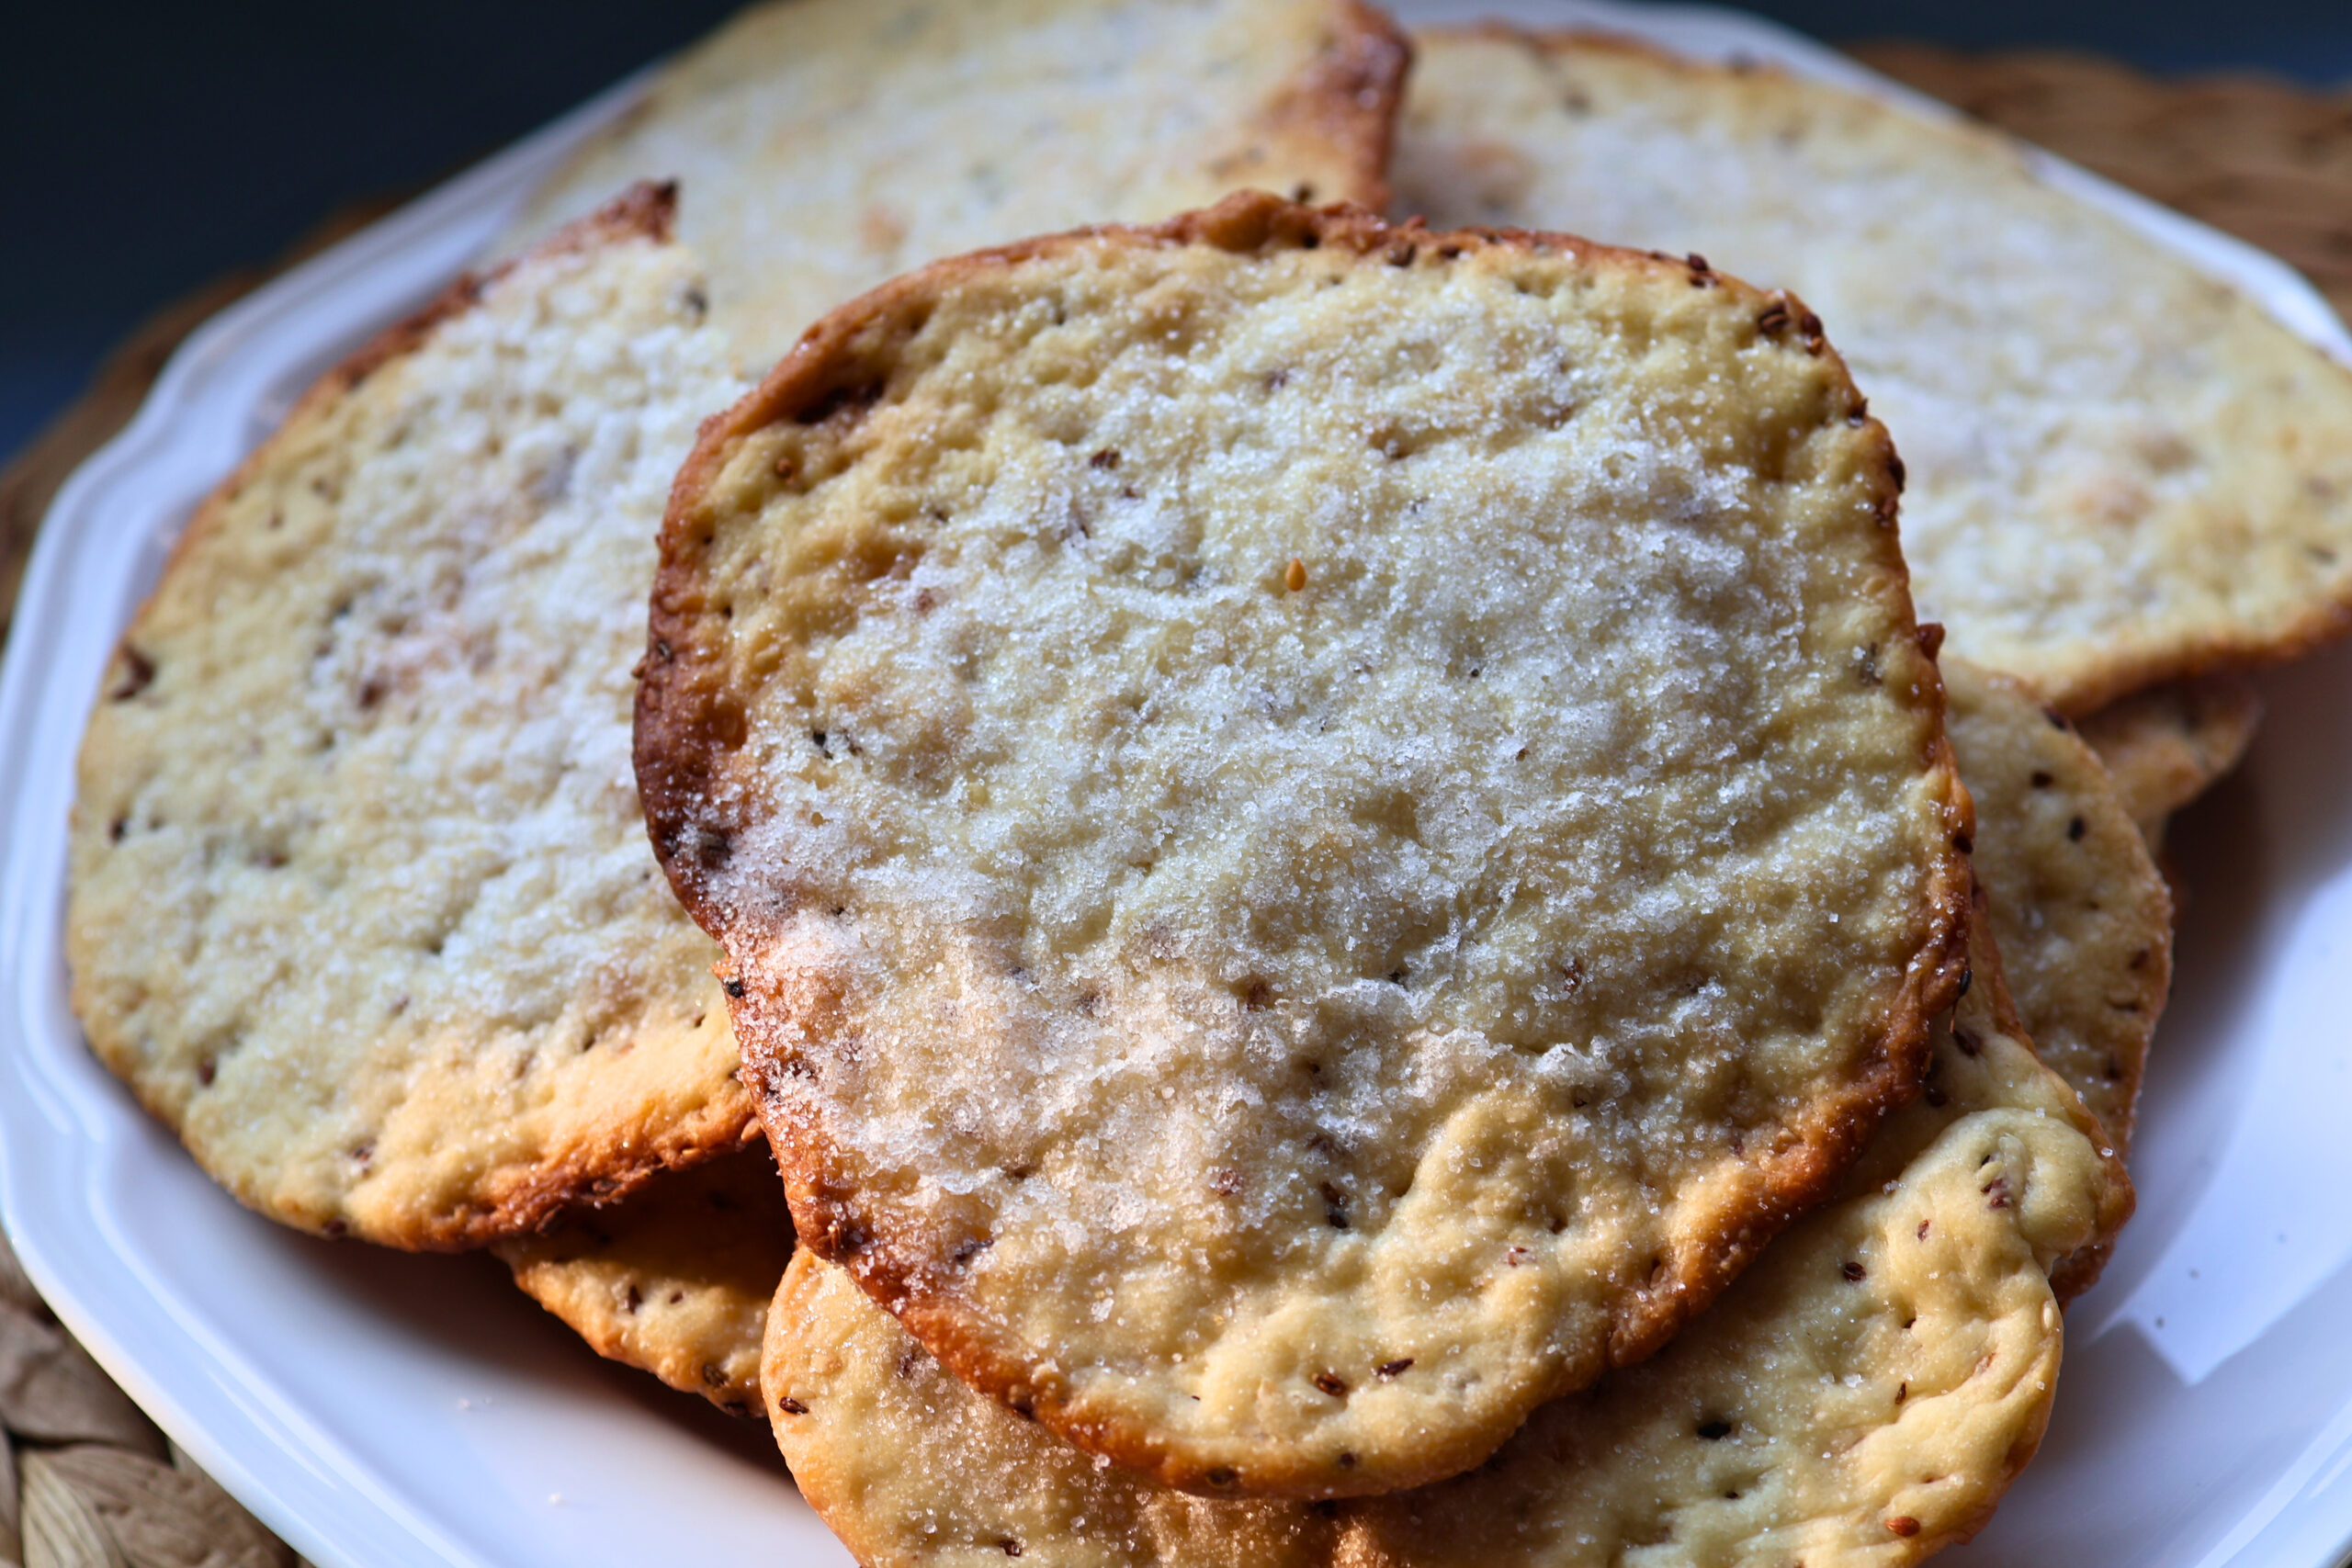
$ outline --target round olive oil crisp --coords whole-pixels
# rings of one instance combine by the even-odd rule
[[[2132,1212],[2130,1182],[2061,1075],[2042,1066],[2017,1027],[1988,939],[1977,942],[1976,983],[1935,1039],[1931,1092],[1888,1120],[1837,1198],[1804,1215],[1698,1320],[1654,1359],[1538,1410],[1486,1466],[1445,1483],[1340,1505],[1183,1496],[1105,1467],[977,1395],[939,1369],[836,1268],[802,1257],[787,1270],[773,1312],[761,1375],[772,1426],[802,1493],[864,1565],[902,1568],[974,1562],[976,1552],[1101,1568],[1616,1568],[1647,1560],[1711,1568],[1800,1562],[1811,1568],[1903,1568],[1979,1530],[2037,1445],[2056,1393],[2063,1337],[2058,1276],[2075,1257],[2101,1250]]]
[[[638,717],[638,765],[657,848],[688,907],[721,942],[731,1009],[805,1245],[845,1265],[956,1373],[1081,1445],[1185,1488],[1317,1497],[1397,1488],[1476,1464],[1543,1402],[1654,1349],[1838,1174],[1880,1116],[1912,1092],[1961,966],[1966,818],[1894,536],[1892,451],[1804,306],[1690,266],[1549,237],[1441,235],[1241,196],[1166,226],[1078,233],[932,265],[840,310],[701,440],[672,496]]]
[[[671,235],[672,193],[641,186],[489,276],[460,282],[435,306],[328,373],[192,519],[110,667],[84,739],[72,829],[67,941],[76,1012],[96,1054],[238,1199],[283,1224],[395,1246],[457,1249],[534,1230],[572,1201],[617,1198],[659,1171],[734,1148],[752,1119],[704,935],[675,904],[647,849],[629,763],[629,715],[656,518],[701,415],[739,392],[721,337],[704,321],[701,271]]]

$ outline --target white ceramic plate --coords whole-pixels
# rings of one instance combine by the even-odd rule
[[[41,1290],[111,1373],[198,1459],[287,1539],[327,1568],[636,1568],[693,1557],[816,1567],[849,1562],[793,1493],[763,1432],[595,1359],[480,1258],[413,1258],[309,1240],[254,1218],[215,1190],[87,1055],[67,1007],[59,927],[74,750],[107,654],[193,504],[270,428],[306,382],[375,329],[422,302],[478,253],[562,151],[633,96],[628,84],[279,280],[212,321],[178,353],[132,426],[85,464],[58,498],[30,566],[0,696],[0,1213]],[[2352,977],[2352,652],[2339,650],[2268,680],[2271,716],[2245,771],[2181,824],[2178,853],[2192,897],[2179,939],[2179,977],[2148,1083],[2134,1164],[2142,1206],[2101,1285],[2071,1313],[2064,1393],[2045,1450],[1980,1540],[1944,1560],[1968,1565],[2325,1568],[2352,1544],[2352,1027],[2337,999]],[[1732,12],[1539,0],[1427,0],[1396,7],[1413,22],[1492,14],[1609,26],[1698,55],[1758,57],[1883,94],[1924,114],[1949,112],[1796,37]],[[2301,333],[2352,359],[2352,342],[2316,294],[2278,262],[2052,160],[2050,177],[2240,284]]]

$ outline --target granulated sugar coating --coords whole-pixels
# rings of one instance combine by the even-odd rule
[[[332,371],[191,522],[107,673],[84,743],[74,817],[67,938],[75,1010],[99,1055],[238,1198],[280,1222],[404,1247],[463,1247],[531,1229],[577,1198],[618,1196],[656,1170],[735,1146],[752,1122],[706,939],[670,897],[645,841],[630,770],[628,716],[655,522],[699,417],[738,392],[718,335],[703,324],[698,269],[669,238],[669,194],[642,187]]]
[[[1163,219],[1245,187],[1376,205],[1408,51],[1387,18],[1353,0],[773,0],[748,7],[662,68],[641,98],[574,152],[512,224],[507,240],[533,240],[636,178],[677,179],[686,194],[681,234],[709,269],[712,316],[755,374],[770,368],[819,315],[891,276],[936,258],[1087,221]]]
[[[1630,243],[1690,251],[1758,283],[1799,290],[1822,316],[1910,467],[1903,528],[1921,613],[1947,624],[1954,653],[2026,679],[2064,711],[2078,716],[2143,686],[2210,670],[2293,656],[2352,626],[2352,374],[2162,243],[2041,179],[2022,146],[1985,128],[1931,120],[1848,90],[1780,73],[1685,62],[1618,40],[1487,27],[1424,33],[1398,134],[1395,207],[1435,223],[1562,226]]]
[[[1181,1487],[1316,1497],[1390,1489],[1474,1465],[1542,1402],[1657,1348],[1838,1172],[1923,1069],[1927,1021],[1958,984],[1967,822],[1895,546],[1891,450],[1801,304],[1672,263],[1546,238],[1432,234],[1248,196],[1168,226],[1066,236],[926,268],[831,317],[762,389],[708,428],[673,494],[639,716],[639,769],[658,849],[688,906],[722,942],[734,1014],[806,1244],[850,1269],[958,1373],[1085,1446]]]
[[[1936,1037],[1931,1091],[1886,1122],[1840,1197],[1803,1218],[1656,1359],[1539,1410],[1486,1466],[1437,1486],[1334,1505],[1209,1500],[1168,1492],[1097,1463],[956,1383],[831,1266],[797,1257],[778,1292],[762,1374],[770,1419],[802,1491],[861,1562],[875,1568],[969,1568],[1012,1555],[1069,1568],[1618,1568],[1627,1564],[1708,1568],[1804,1562],[1809,1568],[1902,1568],[1980,1529],[2039,1442],[2056,1388],[2064,1329],[2051,1276],[2103,1247],[2132,1212],[2130,1183],[2064,1080],[2040,1064],[2016,1025],[1987,942],[1970,993]]]

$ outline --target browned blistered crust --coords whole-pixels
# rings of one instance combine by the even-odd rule
[[[502,1172],[458,1211],[420,1219],[413,1228],[398,1235],[370,1235],[369,1241],[417,1250],[461,1251],[541,1229],[578,1206],[616,1202],[664,1171],[696,1165],[759,1135],[751,1102],[730,1087],[728,1095],[648,1140],[632,1128],[616,1128],[599,1141],[576,1145],[559,1159]],[[478,306],[486,288],[527,258],[583,253],[636,238],[666,243],[672,235],[678,192],[673,183],[639,182],[594,212],[566,226],[531,252],[481,273],[465,273],[425,306],[375,336],[319,378],[290,408],[280,427],[290,430],[356,389],[379,368],[421,348],[443,325]],[[85,993],[79,976],[73,982],[72,1004],[96,1054],[123,1078],[151,1114],[171,1126],[176,1121],[131,1073],[137,1043],[120,1035],[111,1016]],[[173,546],[164,572],[221,526],[226,508],[272,459],[271,443],[264,441],[204,500]],[[108,664],[100,690],[119,695],[134,692],[153,678],[153,667],[127,634]],[[349,1222],[332,1212],[299,1213],[273,1204],[272,1218],[329,1237],[347,1235]],[[228,1184],[238,1200],[258,1207],[258,1195]],[[144,604],[130,623],[135,628],[147,614]]]
[[[663,527],[635,721],[638,780],[656,852],[685,908],[723,944],[727,920],[708,885],[743,824],[722,818],[718,785],[746,734],[746,714],[723,686],[724,666],[706,641],[700,558],[710,543],[699,508],[738,441],[775,422],[816,423],[831,412],[888,397],[894,356],[926,321],[932,298],[961,277],[1080,248],[1211,246],[1242,256],[1325,247],[1390,266],[1436,268],[1482,250],[1533,252],[1592,267],[1634,269],[1752,299],[1764,334],[1829,363],[1849,390],[1846,417],[1871,443],[1877,513],[1892,537],[1902,488],[1902,464],[1809,309],[1787,291],[1765,292],[1690,259],[1606,246],[1571,236],[1510,229],[1430,232],[1417,221],[1394,226],[1351,205],[1311,208],[1246,191],[1207,209],[1153,225],[1092,227],[943,260],[876,288],[820,320],[756,389],[707,423],[674,484]],[[1829,1197],[1883,1117],[1918,1093],[1930,1056],[1929,1021],[1951,1007],[1966,981],[1973,813],[1942,729],[1943,687],[1933,660],[1941,628],[1917,626],[1917,647],[1887,651],[1886,683],[1915,679],[1939,721],[1921,764],[1944,796],[1945,846],[1927,882],[1928,941],[1887,1008],[1868,1073],[1760,1156],[1770,1198],[1747,1223],[1671,1253],[1612,1326],[1608,1365],[1627,1366],[1658,1350],[1800,1213]],[[1085,1422],[989,1335],[986,1325],[859,1224],[828,1174],[828,1149],[774,1104],[777,1002],[744,982],[729,959],[720,968],[751,1085],[784,1174],[800,1241],[850,1272],[962,1381],[1036,1418],[1067,1439],[1173,1488],[1207,1495],[1338,1497],[1438,1481],[1478,1464],[1510,1433],[1484,1431],[1430,1452],[1412,1475],[1384,1474],[1376,1486],[1320,1469],[1239,1473],[1175,1452],[1155,1433]],[[1889,576],[1905,625],[1913,625],[1906,570],[1896,560]],[[1540,1393],[1535,1403],[1575,1392],[1573,1378]]]
[[[1342,187],[1333,192],[1293,192],[1301,201],[1333,197],[1377,209],[1387,203],[1386,172],[1396,116],[1411,59],[1411,42],[1387,16],[1359,0],[1339,0],[1336,21],[1316,59],[1265,112],[1270,127],[1278,136],[1294,127],[1302,128],[1308,141],[1337,150],[1348,164]]]

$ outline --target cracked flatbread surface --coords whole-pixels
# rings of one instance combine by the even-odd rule
[[[548,1232],[492,1244],[522,1289],[582,1337],[600,1355],[653,1373],[674,1389],[699,1394],[737,1415],[759,1409],[759,1351],[770,1303],[793,1250],[793,1232],[781,1182],[763,1141],[686,1170],[665,1173],[610,1209],[572,1214]]]
[[[1967,822],[1894,543],[1889,451],[1831,352],[1784,301],[1674,264],[1553,238],[1442,236],[1246,196],[1164,228],[1087,232],[937,265],[831,317],[760,390],[708,428],[673,499],[639,720],[639,770],[657,846],[689,907],[723,942],[737,1026],[802,1229],[969,1379],[1089,1447],[1187,1487],[1314,1495],[1380,1490],[1465,1469],[1539,1403],[1653,1350],[1837,1175],[1923,1067],[1928,1021],[1958,983]]]
[[[2136,694],[2085,717],[2078,727],[2083,739],[2098,753],[2119,795],[2153,852],[2161,850],[2170,815],[2197,799],[2238,765],[2251,744],[2264,708],[2259,694],[2245,676],[2221,675],[2166,684]]]
[[[1492,28],[1422,34],[1393,169],[1396,209],[1443,224],[1493,223],[1562,228],[1623,243],[1696,253],[1745,279],[1796,291],[1821,314],[1910,469],[1902,528],[1923,616],[1944,622],[1957,654],[2023,676],[2072,716],[2156,682],[2236,663],[2289,657],[2352,625],[2352,374],[2161,245],[2037,177],[2026,150],[1992,130],[1894,108],[1844,89],[1763,70],[1705,66],[1612,41]]]
[[[1485,1466],[1450,1483],[1385,1496],[1317,1504],[1197,1498],[1103,1466],[956,1382],[835,1266],[797,1257],[780,1289],[763,1369],[771,1422],[803,1493],[861,1562],[875,1568],[973,1568],[1013,1555],[1063,1568],[1620,1568],[1804,1562],[1810,1568],[1895,1568],[1966,1537],[1982,1525],[2041,1438],[2057,1380],[2063,1325],[2049,1276],[2070,1258],[2098,1252],[2130,1213],[2130,1186],[2075,1095],[2033,1056],[2001,997],[1997,963],[1984,947],[1953,1028],[1939,1028],[1929,1093],[1889,1120],[1839,1199],[1804,1216],[1658,1357],[1542,1409]]]
[[[286,1224],[406,1247],[462,1247],[531,1227],[573,1200],[623,1192],[651,1171],[737,1144],[751,1117],[706,938],[676,907],[646,845],[628,757],[630,701],[659,512],[699,418],[740,390],[695,302],[699,273],[668,236],[669,196],[647,186],[384,338],[325,378],[196,514],[109,668],[84,742],[73,821],[67,941],[76,1010],[96,1052],[239,1199]]]
[[[2041,1057],[2075,1087],[2120,1150],[2128,1147],[2148,1046],[2168,995],[2174,907],[2165,878],[2091,747],[2018,682],[1945,658],[1951,740],[1978,815],[1973,865],[1989,898],[1993,926],[2012,995]]]
[[[1378,206],[1407,46],[1383,17],[1351,0],[797,0],[752,7],[664,68],[641,101],[571,158],[513,225],[509,240],[532,238],[634,179],[678,179],[685,195],[682,236],[709,268],[714,319],[729,332],[749,366],[763,371],[823,312],[888,278],[939,257],[1091,221],[1163,219],[1242,188]]]

